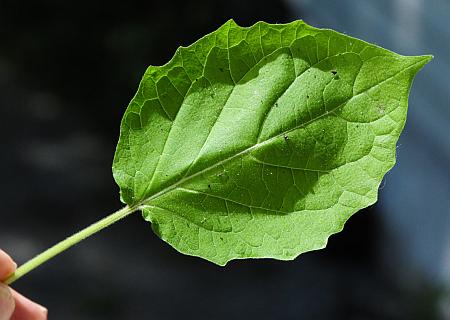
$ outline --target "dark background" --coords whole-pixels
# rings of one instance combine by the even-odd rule
[[[179,45],[188,45],[233,17],[239,25],[248,26],[260,20],[279,24],[300,18],[318,26],[332,28],[411,54],[446,52],[438,35],[434,35],[438,48],[427,53],[428,45],[399,47],[397,41],[383,43],[390,31],[376,16],[396,21],[387,7],[377,11],[368,4],[369,12],[356,8],[351,1],[342,1],[341,6],[323,0],[321,4],[298,0],[265,2],[260,0],[124,2],[0,1],[0,196],[2,207],[0,214],[0,247],[9,252],[19,264],[60,240],[121,207],[117,188],[111,175],[111,164],[118,136],[121,117],[147,66],[167,63]],[[344,231],[332,237],[326,249],[305,254],[291,262],[268,260],[232,261],[224,269],[197,258],[181,255],[154,235],[148,223],[135,214],[103,231],[47,263],[14,284],[15,288],[49,308],[50,319],[346,319],[450,319],[446,262],[450,267],[450,226],[448,222],[450,189],[448,139],[436,148],[424,151],[403,137],[397,167],[408,164],[408,151],[432,156],[425,160],[426,168],[420,162],[403,176],[394,168],[381,192],[381,204],[361,211],[349,220]],[[442,181],[408,180],[445,196],[435,201],[441,208],[428,207],[429,212],[420,212],[417,217],[433,217],[436,240],[424,229],[416,230],[420,221],[409,219],[408,214],[415,217],[413,209],[404,212],[395,207],[396,203],[414,202],[415,195],[394,182],[412,178],[412,172],[428,169],[431,160],[440,162],[436,165]],[[449,120],[448,106],[443,102],[448,95],[437,85],[431,90],[421,90],[419,95],[411,97],[411,108],[430,103],[430,96],[440,101],[443,112],[438,117]],[[425,135],[435,129],[436,121],[430,126],[423,125],[424,134],[408,125],[405,135],[415,140],[423,138],[426,146],[437,141]],[[423,255],[414,246],[422,246],[423,253],[435,249],[437,242],[444,253],[423,257],[429,265],[443,267],[435,272],[420,264]],[[430,87],[431,72],[419,76],[413,89]],[[396,238],[404,232],[414,235],[415,244],[406,236]],[[435,72],[439,71],[440,56],[435,56]],[[417,0],[403,1],[408,6],[417,4]],[[448,126],[437,137],[448,134]],[[358,27],[357,16],[366,29]],[[370,17],[362,19],[357,10]],[[402,256],[409,249],[414,254]]]

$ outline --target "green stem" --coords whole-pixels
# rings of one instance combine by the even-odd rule
[[[110,215],[71,236],[46,250],[21,266],[10,276],[3,282],[8,285],[9,285],[50,259],[61,253],[71,247],[90,236],[105,228],[129,215],[138,209],[135,207],[131,207],[126,206]]]

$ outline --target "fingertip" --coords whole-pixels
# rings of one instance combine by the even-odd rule
[[[15,291],[15,290],[11,289],[11,291],[15,301],[15,309],[13,314],[10,320],[47,320],[48,316],[48,310],[44,307],[32,301]]]
[[[7,277],[13,273],[14,273],[17,268],[17,265],[13,260],[7,253],[0,249],[0,281],[2,281],[7,278]]]
[[[5,285],[1,283],[0,284],[0,320],[9,320],[13,313],[15,308],[15,302],[11,292],[10,288]]]
[[[43,315],[43,319],[47,320],[46,319],[48,318],[48,309],[44,307],[42,307],[41,311]]]

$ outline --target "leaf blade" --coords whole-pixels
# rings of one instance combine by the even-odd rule
[[[221,265],[232,259],[250,257],[270,257],[290,260],[303,252],[323,247],[330,235],[341,230],[344,223],[354,212],[375,202],[382,177],[394,164],[395,144],[404,125],[408,95],[413,76],[428,61],[430,57],[405,57],[332,31],[312,28],[300,21],[284,25],[257,24],[243,29],[230,20],[225,25],[186,48],[180,48],[170,62],[162,67],[150,67],[143,79],[137,94],[125,113],[113,166],[114,176],[121,189],[122,200],[130,205],[141,205],[144,215],[159,236],[183,253],[200,256]],[[371,155],[372,161],[360,160]]]

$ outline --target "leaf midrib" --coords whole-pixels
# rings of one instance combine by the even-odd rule
[[[293,42],[308,36],[307,34],[303,37],[297,38],[291,42],[290,46],[282,46],[280,41],[281,46],[277,49],[266,55],[261,42],[261,36],[259,38],[261,48],[263,55],[258,61],[255,57],[255,64],[250,68],[245,73],[237,82],[233,79],[230,62],[229,49],[230,51],[229,42],[227,43],[228,58],[229,66],[229,71],[230,77],[234,85],[227,98],[224,105],[225,106],[236,87],[246,76],[250,72],[264,59],[280,50],[287,49],[290,51],[291,59],[294,59],[294,55],[291,48]],[[309,67],[299,74],[296,74],[295,63],[294,64],[294,70],[295,76],[292,82],[278,98],[277,101],[289,89],[298,78],[308,70],[314,67],[325,60],[346,53],[336,53],[323,59],[311,64],[311,60],[308,55]],[[182,178],[183,180],[188,175],[193,165],[197,162],[200,155],[211,133],[212,129],[211,129],[196,157],[186,171]],[[151,188],[156,177],[156,173],[162,157],[162,154],[158,159],[158,160],[149,183],[145,190],[144,195]],[[186,93],[183,97],[183,100],[181,104],[183,104],[191,89],[195,81],[192,81]],[[170,136],[170,134],[168,134],[165,139],[162,153],[163,155]],[[257,141],[259,140],[262,129],[266,119],[264,119],[258,134]],[[204,77],[206,62],[204,64],[197,58],[203,67],[202,76]],[[207,57],[211,53],[215,46],[209,50]],[[267,117],[270,112],[271,107],[264,116]],[[172,121],[172,125],[176,120],[178,113],[177,114]],[[223,111],[223,107],[216,119],[216,121]],[[161,108],[164,108],[158,98]],[[229,29],[227,39],[229,41]],[[357,53],[355,52],[345,52],[348,53]],[[204,78],[209,82],[209,79]],[[166,114],[168,113],[164,110],[163,110]],[[261,30],[259,30],[260,34],[261,35]]]
[[[284,49],[288,49],[291,55],[291,59],[295,59],[290,46],[283,46],[266,55],[263,52],[263,57],[256,62],[237,82],[233,79],[231,71],[231,66],[229,66],[229,71],[231,80],[234,84],[232,89],[228,95],[226,100],[223,106],[225,107],[230,97],[233,93],[237,85],[239,85],[246,76],[249,73],[264,59],[273,54],[277,51]],[[277,100],[284,95],[297,79],[308,70],[314,67],[325,60],[342,54],[344,53],[339,53],[326,57],[325,59],[319,60],[315,63],[309,65],[309,67],[299,74],[295,74],[295,76],[291,84],[285,89]],[[191,169],[195,164],[198,160],[205,145],[208,140],[212,130],[212,127],[203,143],[195,159],[190,164],[182,178],[183,180],[188,175]],[[158,160],[151,178],[149,183],[144,194],[151,188],[156,177],[156,173],[160,163],[162,156],[161,154]],[[261,127],[256,140],[257,142],[259,140],[265,121],[270,112],[271,108],[269,108],[261,125]],[[191,89],[194,83],[193,81],[188,89],[186,94],[183,98],[182,104],[183,104]],[[162,152],[163,155],[167,144],[168,139],[169,141],[170,134],[168,134],[165,140]],[[172,121],[172,125],[176,120],[178,113]],[[222,112],[224,108],[222,109],[216,119],[217,120]],[[214,47],[209,50],[208,56],[210,54]],[[202,76],[204,76],[204,70],[206,64],[203,67],[203,71]],[[301,37],[295,40],[301,39]],[[229,51],[229,47],[226,49]],[[352,53],[351,51],[346,53]],[[295,69],[293,73],[296,73]],[[208,83],[210,81],[207,79]],[[214,123],[213,127],[216,125]]]
[[[370,90],[379,86],[406,71],[423,62],[424,61],[420,60],[411,64],[407,67],[392,75],[380,82],[365,89],[359,93],[351,97],[334,108],[325,112],[314,118],[302,124],[285,131],[268,139],[255,144],[252,146],[226,158],[189,176],[184,178],[156,193],[140,201],[133,207],[138,208],[153,200],[158,198],[163,195],[168,193],[175,189],[179,186],[199,176],[224,164],[263,146],[269,144],[279,138],[280,138],[289,133],[302,128],[330,114],[336,111],[353,99],[364,94]]]

